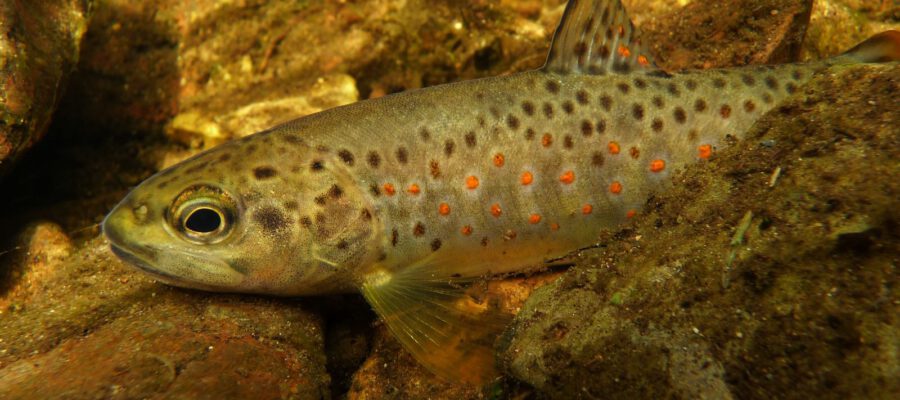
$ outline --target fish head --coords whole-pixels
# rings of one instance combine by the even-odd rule
[[[149,178],[131,191],[105,218],[102,227],[114,253],[127,262],[167,284],[210,291],[294,295],[331,293],[352,290],[352,269],[369,259],[374,252],[375,221],[362,191],[357,188],[347,171],[320,150],[297,144],[289,148],[264,142],[254,135],[246,140],[229,143],[175,165]]]

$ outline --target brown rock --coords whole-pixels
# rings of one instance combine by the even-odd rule
[[[6,173],[12,163],[44,136],[49,125],[51,116],[66,85],[69,74],[77,63],[81,40],[86,28],[92,0],[48,0],[44,1],[5,1],[0,4],[0,175]]]
[[[41,296],[4,298],[8,305],[0,313],[0,399],[58,398],[303,398],[316,399],[329,397],[329,378],[326,372],[321,321],[294,301],[189,292],[161,285],[126,267],[108,252],[106,241],[94,240],[79,251],[58,264],[52,274],[43,275]]]

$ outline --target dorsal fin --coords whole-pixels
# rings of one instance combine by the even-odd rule
[[[631,22],[620,0],[570,0],[554,37],[544,70],[560,73],[580,73],[593,74],[626,73],[638,70],[653,71],[656,67],[649,52],[640,43],[638,30]]]

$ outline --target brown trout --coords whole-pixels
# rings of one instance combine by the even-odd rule
[[[443,377],[478,383],[493,375],[492,341],[504,322],[471,292],[480,277],[519,271],[591,245],[601,231],[613,229],[638,213],[652,192],[664,189],[675,172],[692,163],[701,163],[742,135],[758,118],[794,92],[818,72],[835,64],[900,61],[900,31],[883,32],[840,57],[810,64],[749,67],[669,73],[656,68],[619,0],[571,0],[555,35],[546,65],[538,70],[411,91],[320,112],[220,146],[160,172],[140,184],[105,218],[103,229],[115,254],[168,284],[205,290],[291,296],[360,291],[402,344],[423,364]]]

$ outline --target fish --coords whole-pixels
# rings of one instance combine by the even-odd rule
[[[400,343],[425,367],[448,380],[478,384],[497,376],[492,349],[498,334],[511,318],[483,298],[483,283],[490,277],[525,271],[594,244],[598,236],[638,216],[651,194],[673,186],[672,177],[689,165],[703,164],[740,139],[760,117],[803,87],[810,79],[836,65],[900,61],[900,32],[887,30],[837,57],[809,63],[668,72],[658,68],[619,0],[570,0],[554,35],[546,64],[539,69],[510,75],[459,82],[405,92],[322,111],[219,146],[157,173],[133,189],[107,216],[101,226],[113,252],[129,264],[170,285],[201,290],[283,296],[302,296],[360,292]]]

